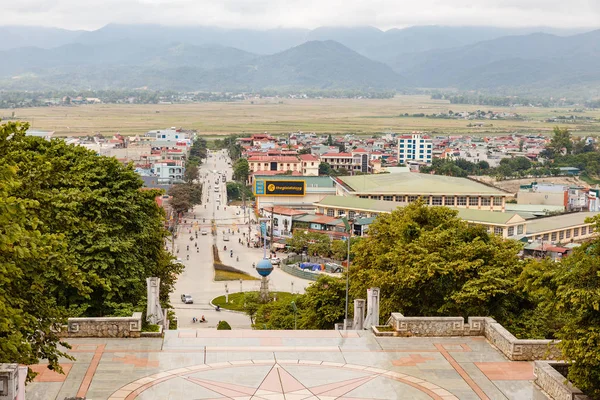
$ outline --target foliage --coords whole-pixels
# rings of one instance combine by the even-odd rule
[[[242,271],[234,267],[229,266],[223,263],[220,258],[217,246],[213,244],[212,246],[213,256],[213,266],[215,270],[215,280],[221,280],[226,276],[235,280],[243,279],[246,280],[253,280],[257,279]],[[220,279],[217,279],[216,272],[218,271],[230,273],[227,275],[220,274]],[[235,274],[233,276],[230,274]]]
[[[142,190],[143,183],[131,165],[123,166],[114,158],[104,157],[79,146],[68,145],[62,140],[47,141],[40,138],[25,137],[25,131],[10,123],[6,132],[14,133],[9,140],[5,134],[0,139],[0,155],[6,163],[16,165],[18,178],[23,182],[18,194],[23,198],[37,202],[30,210],[28,217],[40,219],[40,233],[63,235],[75,273],[83,276],[89,293],[83,293],[68,287],[56,293],[56,303],[67,308],[78,308],[83,315],[97,316],[112,315],[116,305],[135,307],[146,295],[146,277],[155,276],[161,279],[161,300],[166,306],[176,276],[183,267],[171,263],[172,258],[164,248],[164,239],[168,233],[164,228],[164,212],[158,206],[154,198],[161,193],[154,190]]]
[[[215,270],[214,279],[216,281],[239,281],[240,279],[248,281],[253,280],[258,280],[258,278],[252,276],[244,272],[235,272],[220,270]]]
[[[226,187],[227,197],[228,201],[237,201],[245,199],[248,200],[254,200],[254,195],[251,188],[240,182],[227,182]]]
[[[560,155],[564,150],[568,154],[572,152],[573,144],[571,138],[571,134],[567,128],[554,127],[553,132],[553,136],[550,143],[547,147],[547,150],[552,154],[556,155]]]
[[[175,313],[173,310],[169,309],[167,312],[167,316],[169,323],[169,330],[177,330],[178,326],[178,321]]]
[[[297,329],[333,329],[335,323],[343,320],[345,309],[345,284],[344,280],[323,275],[306,289],[306,293],[302,295],[289,295],[278,297],[277,301],[272,301],[258,306],[255,314],[254,327],[258,329],[294,329],[294,313],[295,313]],[[292,299],[296,306],[296,313],[292,304]]]
[[[329,164],[325,162],[320,162],[318,171],[319,175],[323,176],[324,175],[330,176],[334,174],[333,170]]]
[[[244,183],[248,180],[248,176],[250,172],[249,165],[247,159],[243,158],[238,158],[233,165],[233,179],[240,182]]]
[[[232,329],[229,323],[228,322],[223,320],[224,321],[219,321],[219,322],[216,329],[219,330],[230,330]]]
[[[331,257],[337,260],[347,260],[348,244],[346,240],[333,240],[331,243]],[[350,255],[351,260],[353,260],[355,255],[354,246],[362,239],[359,237],[352,237],[350,243],[351,248]]]
[[[287,240],[287,245],[295,252],[300,253],[304,251],[311,255],[326,257],[331,253],[331,242],[329,238],[326,234],[315,232],[304,231],[300,229],[296,229],[291,238]]]
[[[43,222],[38,219],[32,211],[40,205],[36,201],[21,198],[18,194],[22,187],[16,173],[16,168],[3,165],[0,168],[0,363],[36,364],[41,359],[47,359],[50,369],[60,371],[59,357],[71,358],[57,348],[58,344],[69,347],[60,341],[56,333],[50,328],[65,323],[68,312],[64,305],[58,305],[56,299],[60,290],[67,289],[84,294],[84,277],[72,263],[73,259],[67,250],[63,235],[44,232]],[[20,127],[3,125],[0,131],[2,140],[15,129]]]
[[[186,166],[183,178],[187,185],[188,184],[193,184],[193,182],[199,179],[198,163],[194,162],[188,162]]]
[[[233,162],[237,161],[241,156],[242,152],[242,148],[237,142],[238,135],[230,135],[222,139],[215,139],[214,144],[215,148],[220,149],[227,149],[228,154]]]
[[[201,164],[203,159],[206,159],[207,155],[207,140],[199,136],[193,143],[190,150],[188,161],[188,169],[190,163],[194,163],[198,166]]]
[[[68,145],[62,140],[49,141],[24,135],[29,126],[16,123],[8,123],[0,127],[0,203],[0,362],[18,362],[24,364],[35,364],[41,359],[48,360],[49,368],[61,371],[57,361],[66,355],[58,349],[59,339],[52,329],[70,316],[106,316],[135,308],[146,299],[145,277],[156,276],[161,279],[161,303],[167,307],[174,281],[183,267],[171,263],[172,258],[164,249],[164,214],[155,201],[158,191],[142,190],[143,184],[131,166],[123,166],[115,158],[101,157],[83,147]]]
[[[568,379],[592,398],[600,398],[600,239],[596,239],[574,250],[573,254],[557,263],[545,262],[524,271],[522,279],[527,290],[539,300],[535,313],[541,316],[544,324],[554,328],[554,336],[561,340],[560,344],[565,360],[573,363],[569,368]],[[594,221],[599,224],[600,218],[595,217]]]
[[[519,243],[488,234],[483,227],[471,226],[457,217],[457,212],[444,207],[428,207],[419,201],[385,215],[380,215],[370,227],[369,236],[358,242],[353,249],[355,256],[350,273],[353,294],[363,296],[367,288],[375,286],[381,288],[381,316],[400,311],[407,316],[422,315],[430,316],[445,315],[488,315],[505,324],[526,302],[514,283],[522,270],[522,265],[517,256],[520,247]]]
[[[345,295],[346,291],[345,280],[324,275],[311,285],[306,288],[306,292],[303,296],[299,313],[298,325],[300,329],[333,329],[335,323],[343,321],[345,310]]]
[[[170,204],[173,209],[178,215],[183,213],[190,209],[195,205],[201,204],[202,200],[202,185],[198,183],[188,183],[184,184],[175,184],[170,187],[168,193],[172,197],[170,200]]]

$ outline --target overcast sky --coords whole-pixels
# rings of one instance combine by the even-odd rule
[[[291,27],[314,28],[320,26],[345,26],[370,25],[384,29],[417,25],[483,25],[508,27],[547,26],[569,28],[600,27],[600,0],[0,0],[1,19],[0,25],[31,25],[52,26],[70,29],[97,29],[109,23],[157,23],[165,25],[203,25],[265,29],[277,27]]]

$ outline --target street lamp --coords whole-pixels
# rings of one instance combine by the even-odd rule
[[[242,286],[243,280],[241,279],[239,280],[240,284],[240,292],[243,292],[243,288]]]
[[[229,284],[225,283],[225,291],[226,303],[228,303],[228,285]]]
[[[296,320],[297,307],[295,301],[291,301],[291,303],[294,313],[294,330],[298,329],[297,328],[297,318]]]

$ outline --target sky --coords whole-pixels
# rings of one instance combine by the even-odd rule
[[[165,25],[198,25],[237,28],[267,29],[280,27],[312,29],[321,26],[374,26],[381,29],[398,28],[416,25],[429,25],[522,27],[541,26],[565,28],[591,28],[600,27],[600,0],[0,0],[1,19],[0,25],[50,26],[68,29],[95,30],[109,23],[155,23]]]

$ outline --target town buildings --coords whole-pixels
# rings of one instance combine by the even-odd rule
[[[403,164],[407,164],[411,162],[416,162],[428,164],[432,162],[433,154],[433,146],[431,138],[430,138],[419,133],[414,132],[410,135],[403,135],[398,138],[398,154],[397,158],[399,163]]]

